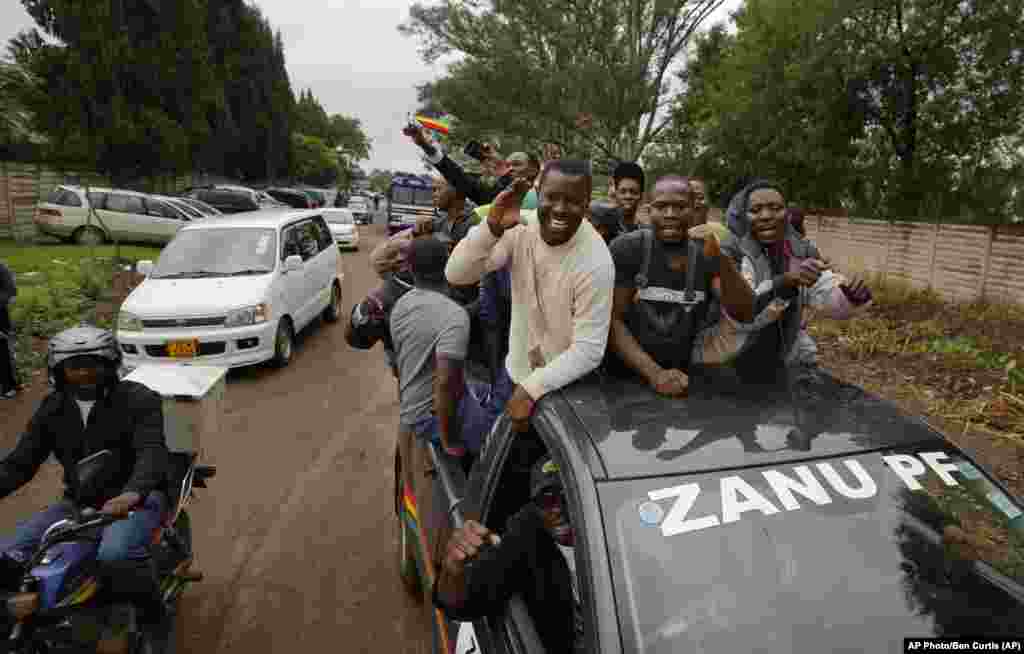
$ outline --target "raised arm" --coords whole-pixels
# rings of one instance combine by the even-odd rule
[[[444,272],[449,283],[456,286],[476,284],[486,272],[496,270],[508,264],[516,242],[524,228],[520,223],[520,209],[522,198],[529,189],[529,184],[520,180],[499,194],[492,206],[486,221],[472,228],[453,250]]]

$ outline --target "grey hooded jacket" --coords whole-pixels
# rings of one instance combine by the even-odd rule
[[[723,242],[723,251],[732,257],[746,274],[753,273],[753,279],[748,279],[755,290],[754,316],[759,316],[774,299],[789,300],[790,304],[779,321],[768,325],[753,338],[748,338],[744,347],[745,363],[758,367],[775,367],[789,361],[801,331],[801,318],[806,297],[799,290],[783,287],[785,261],[781,258],[774,261],[761,243],[753,236],[747,211],[750,195],[756,190],[777,187],[772,183],[762,179],[749,185],[734,196],[727,210],[726,217],[727,226],[734,237]],[[787,222],[785,226],[785,238],[795,259],[820,258],[820,254],[814,244],[804,238]],[[766,332],[773,329],[778,330],[778,338]]]

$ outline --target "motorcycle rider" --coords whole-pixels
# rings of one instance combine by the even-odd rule
[[[0,581],[18,583],[23,565],[38,546],[46,529],[59,520],[74,517],[72,489],[78,460],[108,449],[115,455],[103,485],[84,504],[109,515],[126,517],[104,528],[97,555],[105,586],[115,596],[131,600],[140,610],[143,623],[159,622],[163,607],[154,564],[149,547],[167,509],[167,483],[169,464],[161,396],[143,385],[117,378],[122,355],[112,332],[85,324],[59,332],[48,342],[48,369],[55,390],[44,398],[12,452],[0,461],[0,499],[7,497],[32,480],[51,453],[64,468],[65,497],[17,526],[13,537],[0,540]]]

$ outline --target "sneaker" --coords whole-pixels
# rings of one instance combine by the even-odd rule
[[[17,395],[18,391],[15,389],[10,389],[6,391],[0,392],[0,399],[13,399]]]

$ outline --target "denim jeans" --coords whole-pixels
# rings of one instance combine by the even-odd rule
[[[154,491],[148,495],[143,505],[135,510],[129,517],[104,528],[97,556],[99,563],[111,563],[121,561],[138,561],[148,559],[154,532],[160,525],[167,508],[167,498],[163,493]],[[12,537],[0,539],[0,551],[16,561],[24,562],[31,556],[40,543],[47,528],[61,519],[70,518],[73,514],[73,508],[69,500],[62,500],[18,524]]]

